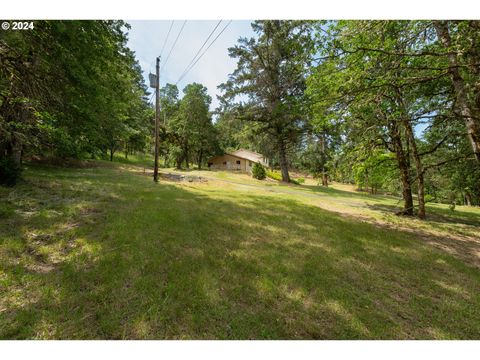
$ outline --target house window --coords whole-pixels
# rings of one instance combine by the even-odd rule
[[[238,160],[237,159],[236,164],[240,165],[242,163],[240,162],[242,161]]]
[[[225,161],[224,160],[223,165],[226,165],[228,163]]]

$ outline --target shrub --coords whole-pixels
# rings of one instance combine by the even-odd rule
[[[279,181],[282,181],[282,177],[281,172],[273,170],[274,171],[267,171],[266,174],[269,178]],[[303,184],[305,181],[305,179],[304,178],[300,178],[296,179],[291,178],[290,181],[290,182],[294,184],[299,185]]]
[[[424,197],[424,199],[425,203],[434,202],[435,202],[436,198],[435,200],[435,197],[429,194],[426,194]]]
[[[281,181],[282,179],[281,174],[277,171],[267,171],[266,175],[270,178],[275,179],[273,180]]]
[[[8,186],[14,186],[20,178],[21,172],[21,168],[14,162],[12,158],[5,158],[0,160],[0,184]]]
[[[257,163],[256,162],[253,166],[252,171],[252,176],[257,179],[261,180],[265,179],[266,175],[266,173],[265,169],[261,164]]]

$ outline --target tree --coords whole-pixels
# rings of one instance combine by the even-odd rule
[[[462,118],[464,119],[470,143],[477,161],[480,162],[480,83],[477,81],[480,74],[480,22],[474,20],[470,21],[433,21],[433,22],[439,41],[446,51],[445,54],[448,60],[448,70],[454,89],[456,96],[456,104]]]
[[[234,107],[236,117],[243,120],[257,122],[262,132],[266,134],[275,147],[278,157],[282,174],[282,181],[290,182],[287,154],[290,147],[298,143],[306,125],[304,96],[306,68],[310,60],[313,44],[310,34],[310,23],[303,21],[256,21],[251,25],[258,38],[240,38],[237,46],[229,48],[229,56],[238,59],[237,68],[226,83],[221,86],[225,93],[225,97],[232,101],[238,101]]]
[[[185,96],[180,100],[178,110],[175,115],[169,122],[169,128],[176,136],[177,141],[173,149],[177,160],[177,167],[180,167],[183,160],[188,169],[190,161],[194,155],[199,168],[201,168],[203,162],[208,155],[212,154],[216,151],[215,144],[215,131],[209,110],[211,99],[207,92],[207,88],[197,82],[186,86],[183,91]]]
[[[23,156],[31,154],[59,156],[63,157],[104,156],[108,150],[112,159],[114,153],[132,134],[143,130],[146,118],[142,115],[146,107],[145,88],[140,68],[132,52],[126,46],[128,25],[122,21],[37,21],[33,30],[18,32],[3,32],[0,41],[0,128],[0,158],[10,158],[19,165]]]
[[[401,182],[404,202],[403,214],[413,215],[413,203],[412,188],[416,186],[418,197],[418,215],[421,219],[425,217],[425,172],[428,167],[424,166],[423,155],[431,153],[441,147],[444,140],[432,145],[430,149],[420,149],[423,145],[416,135],[415,129],[421,124],[430,123],[430,129],[446,119],[453,119],[454,115],[451,111],[451,97],[445,82],[445,59],[437,56],[431,56],[429,46],[434,43],[435,37],[429,22],[415,21],[349,21],[334,23],[326,33],[320,52],[324,56],[309,80],[309,92],[317,104],[317,108],[333,114],[344,123],[348,140],[355,144],[351,149],[358,149],[358,144],[367,149],[375,149],[381,147],[395,154]]]

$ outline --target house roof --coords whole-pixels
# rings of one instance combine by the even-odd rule
[[[244,149],[240,149],[236,151],[229,153],[225,153],[225,155],[228,155],[242,159],[247,160],[254,162],[258,162],[263,163],[264,156],[261,154],[251,151]],[[209,160],[213,160],[222,156],[216,156],[212,158]]]
[[[244,149],[240,149],[232,153],[229,153],[230,155],[246,159],[255,162],[263,162],[264,157],[263,155],[249,150]]]

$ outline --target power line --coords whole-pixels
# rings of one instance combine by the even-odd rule
[[[190,62],[185,69],[180,77],[181,79],[188,70],[189,68],[193,63],[198,55],[204,47],[210,38],[216,30],[222,21],[223,20],[220,20],[208,36],[202,45],[198,50]]]
[[[187,21],[188,20],[185,20],[174,42],[171,48],[163,65],[161,70],[163,70],[164,69],[175,46],[184,28]]]
[[[174,20],[172,20],[166,37],[161,50],[160,57],[163,55],[163,52],[168,39],[172,28],[174,23]]]
[[[179,78],[175,84],[177,84],[181,81],[203,56],[213,44],[220,36],[230,24],[232,21],[231,19],[223,28],[219,33],[212,41],[209,45],[202,53],[197,59],[186,72],[184,72],[180,78]]]

